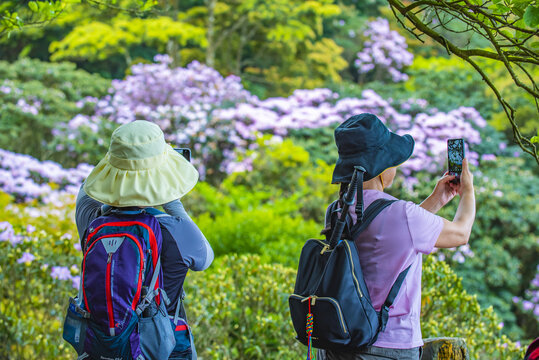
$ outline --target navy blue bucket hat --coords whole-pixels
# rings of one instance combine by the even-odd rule
[[[334,134],[339,156],[333,172],[332,183],[350,183],[354,170],[354,166],[360,166],[364,168],[363,181],[367,181],[383,173],[386,169],[400,165],[412,155],[414,147],[414,139],[409,135],[400,136],[390,131],[375,114],[363,113],[351,117],[337,127]]]

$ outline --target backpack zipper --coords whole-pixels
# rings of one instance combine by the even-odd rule
[[[112,303],[112,298],[111,291],[112,293],[111,274],[111,261],[113,253],[109,253],[108,256],[106,274],[106,295],[107,309],[109,320],[109,328],[110,336],[115,336],[115,330],[114,317]]]
[[[355,275],[355,271],[350,247],[347,241],[344,241],[345,245],[346,243],[347,251],[348,255],[349,255],[351,267],[352,267],[352,274],[354,281],[356,285],[357,290],[359,293],[360,297],[363,297],[363,295],[359,286],[359,283]]]

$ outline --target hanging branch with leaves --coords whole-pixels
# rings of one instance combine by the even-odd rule
[[[27,27],[40,26],[45,25],[53,21],[63,13],[69,5],[78,4],[78,3],[102,9],[111,9],[131,14],[134,16],[139,17],[153,10],[158,3],[158,0],[136,0],[128,7],[120,6],[116,0],[37,0],[33,1],[21,0],[6,0],[0,2],[0,37],[9,35],[12,31],[21,29]]]
[[[537,85],[537,65],[539,65],[539,1],[535,0],[421,0],[415,1],[387,0],[395,16],[402,26],[422,42],[425,35],[441,44],[449,54],[454,54],[469,63],[481,76],[494,93],[502,107],[511,125],[515,140],[524,151],[534,157],[539,165],[539,154],[538,150],[539,136],[527,137],[521,133],[515,117],[516,107],[502,96],[502,91],[494,83],[492,75],[482,66],[481,59],[491,59],[502,63],[519,91],[532,97],[539,117],[539,89]],[[451,36],[457,36],[462,34],[477,35],[489,43],[488,48],[472,48],[469,41],[463,45],[451,40]]]

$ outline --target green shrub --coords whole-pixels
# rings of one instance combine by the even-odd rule
[[[461,337],[465,339],[471,358],[476,359],[498,360],[523,358],[524,350],[509,340],[507,336],[502,334],[500,320],[491,307],[481,308],[476,296],[468,294],[462,285],[462,281],[450,267],[445,262],[437,261],[433,255],[424,257],[422,284],[422,301],[421,318],[423,338],[436,337]]]
[[[85,126],[80,128],[83,134],[84,141],[80,143],[74,140],[54,135],[54,130],[59,129],[78,114],[86,114],[90,112],[90,108],[78,106],[77,101],[89,96],[100,97],[105,95],[110,85],[110,81],[75,68],[74,64],[67,63],[53,64],[24,58],[13,63],[0,61],[0,99],[0,148],[19,153],[29,154],[41,160],[52,160],[74,168],[80,162],[95,162],[106,150],[106,143],[110,137],[111,129],[101,128],[98,133]],[[68,149],[75,153],[75,157],[66,153]],[[101,143],[101,137],[107,140]]]
[[[224,182],[225,188],[230,189],[240,185],[245,186],[252,191],[268,193],[277,198],[293,198],[297,205],[297,210],[306,219],[311,219],[323,225],[325,209],[338,195],[338,186],[331,184],[333,166],[317,158],[312,158],[306,150],[289,140],[276,144],[266,143],[263,138],[259,143],[260,147],[253,156],[252,171],[234,173]]]
[[[73,246],[76,239],[69,215],[69,208],[38,207],[34,208],[10,204],[11,198],[0,192],[0,218],[8,220],[13,228],[12,234],[4,232],[5,224],[0,224],[2,240],[0,244],[0,300],[0,359],[72,359],[76,353],[62,339],[62,326],[69,295],[73,296],[77,291],[72,287],[72,281],[53,279],[50,274],[54,266],[70,267],[79,263],[79,255]],[[24,253],[32,254],[36,258],[31,261],[20,262]],[[74,267],[70,270],[72,276],[78,275],[78,268]],[[28,225],[35,226],[35,230],[26,228]],[[32,218],[29,213],[39,216]],[[12,245],[13,240],[20,243]],[[51,216],[55,211],[59,215]],[[6,210],[8,203],[11,210]]]
[[[206,215],[199,216],[195,221],[204,234],[211,239],[211,244],[216,255],[221,255],[233,253],[248,253],[265,254],[273,261],[279,260],[291,264],[298,254],[297,250],[301,248],[304,241],[309,237],[317,236],[322,228],[313,221],[305,221],[298,213],[286,211],[286,203],[293,205],[292,201],[283,201],[272,205],[266,205],[257,209],[235,212],[228,211],[213,217]],[[273,250],[278,250],[282,245],[282,252]]]
[[[289,359],[301,357],[305,351],[301,344],[294,339],[295,335],[289,318],[288,297],[292,291],[295,278],[294,270],[275,264],[264,263],[260,257],[252,255],[230,255],[217,260],[209,269],[201,273],[189,273],[186,290],[188,300],[186,304],[187,314],[192,326],[198,353],[201,358],[221,360],[234,359]]]

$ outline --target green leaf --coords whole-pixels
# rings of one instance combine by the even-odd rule
[[[537,136],[534,136],[530,139],[531,143],[539,143],[539,129],[537,132]]]
[[[28,7],[34,12],[38,12],[39,8],[37,3],[35,1],[31,1],[28,3]]]
[[[529,5],[526,10],[524,14],[524,21],[526,25],[533,28],[538,27],[539,23],[539,7],[533,6],[534,5]]]
[[[155,5],[155,1],[151,0],[149,0],[144,3],[144,4],[140,9],[140,11],[146,11],[150,9]]]

